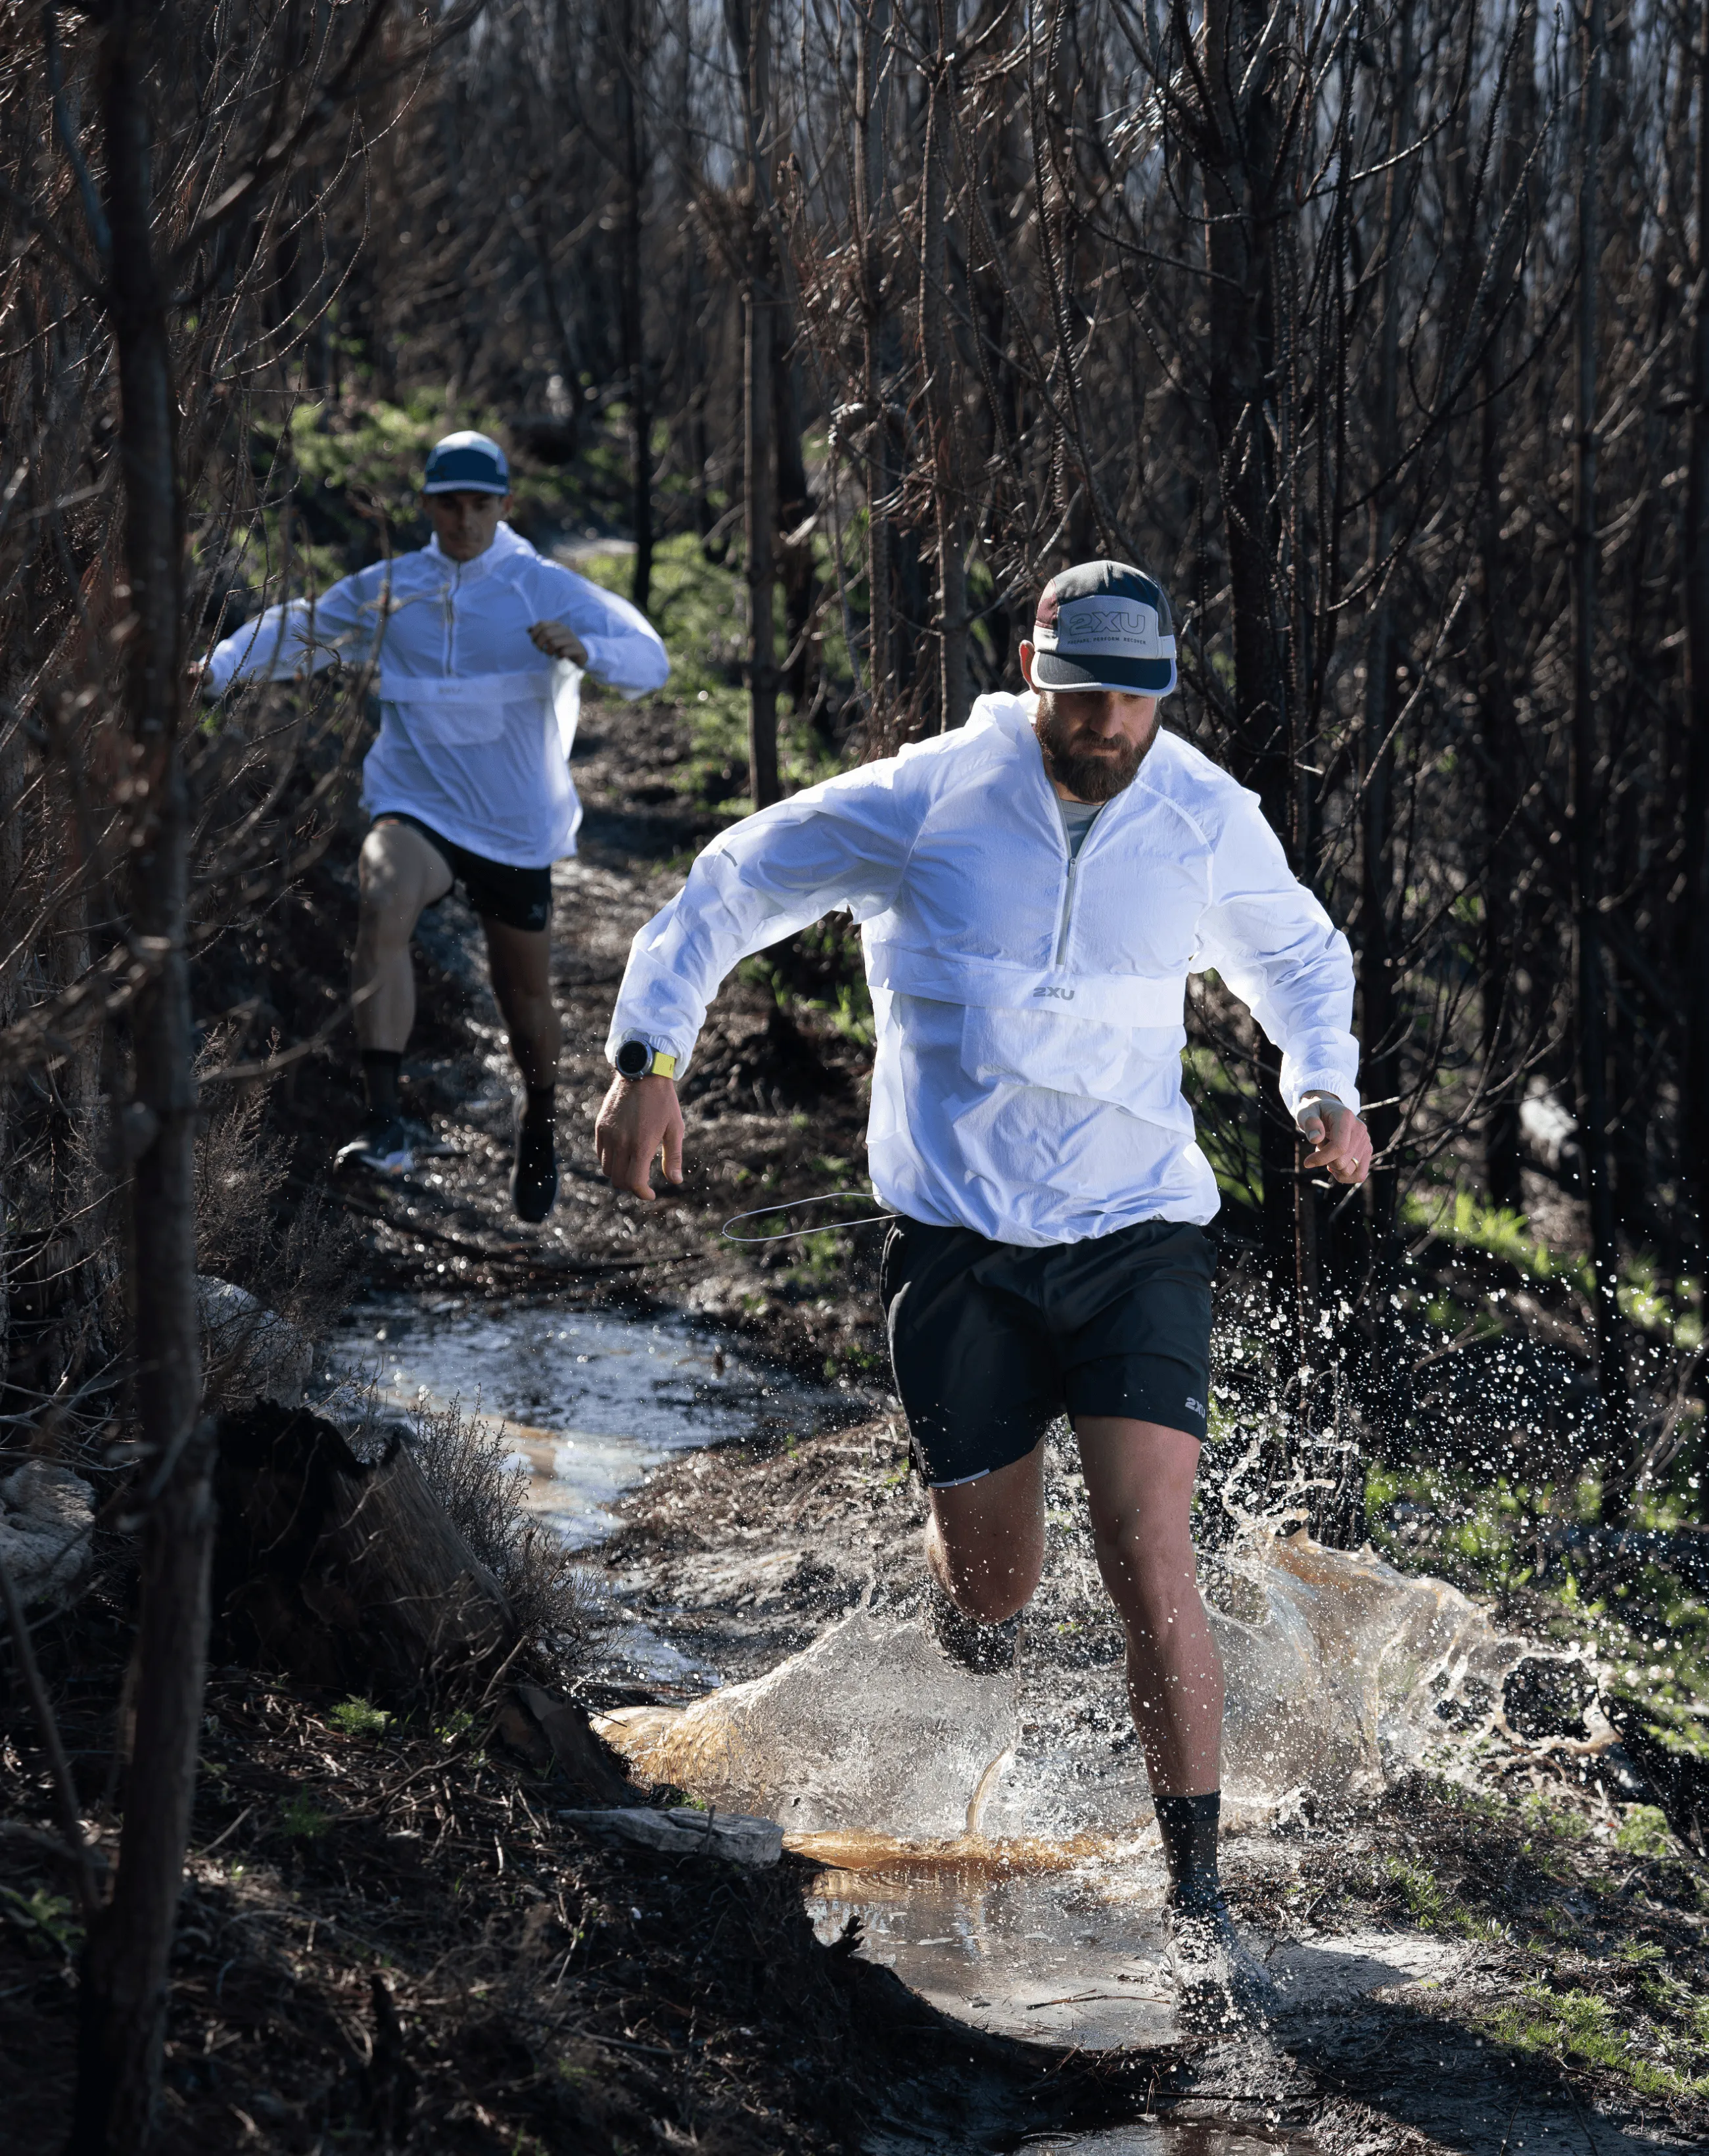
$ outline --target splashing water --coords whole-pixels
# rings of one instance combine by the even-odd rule
[[[718,1690],[684,1710],[637,1709],[611,1719],[608,1732],[643,1773],[727,1808],[768,1812],[792,1835],[880,1835],[896,1844],[1079,1841],[1138,1834],[1152,1815],[1140,1751],[1127,1729],[1119,1666],[1067,1676],[1050,1638],[1028,1637],[1020,1676],[975,1677],[947,1661],[922,1623],[860,1608],[758,1681]],[[1466,1598],[1440,1581],[1408,1578],[1373,1555],[1328,1550],[1305,1538],[1254,1535],[1208,1564],[1207,1600],[1229,1686],[1223,1781],[1230,1810],[1255,1823],[1301,1792],[1329,1799],[1368,1795],[1399,1774],[1429,1763],[1445,1763],[1491,1725],[1522,1642],[1499,1635]]]

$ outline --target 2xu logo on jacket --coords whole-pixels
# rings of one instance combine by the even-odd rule
[[[1034,998],[1051,998],[1066,1002],[1074,1000],[1075,990],[1068,988],[1045,984],[1034,988],[1032,993]]]

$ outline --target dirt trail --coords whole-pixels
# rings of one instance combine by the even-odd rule
[[[475,925],[448,906],[422,939],[457,1018],[436,1053],[411,1058],[418,1101],[459,1153],[382,1199],[375,1251],[387,1275],[453,1295],[548,1291],[578,1301],[671,1304],[744,1333],[750,1347],[846,1389],[854,1428],[803,1440],[773,1427],[750,1445],[686,1456],[654,1477],[599,1559],[632,1607],[689,1656],[733,1681],[762,1676],[859,1603],[906,1611],[918,1591],[920,1498],[886,1394],[871,1297],[875,1233],[756,1254],[719,1241],[718,1222],[742,1207],[859,1178],[865,1058],[829,1023],[784,1021],[762,984],[733,982],[715,1013],[685,1089],[691,1128],[685,1188],[654,1208],[613,1199],[598,1181],[588,1138],[608,1077],[602,1042],[630,935],[670,892],[712,821],[685,805],[680,787],[686,737],[668,706],[590,710],[577,760],[588,814],[580,860],[559,868],[556,977],[567,1013],[560,1209],[545,1231],[519,1230],[504,1217],[511,1084],[495,1013],[471,955]],[[1416,1784],[1339,1818],[1306,1816],[1234,1851],[1229,1881],[1237,1910],[1280,1953],[1362,1955],[1420,1981],[1344,1984],[1333,2006],[1291,2015],[1274,2040],[1198,2046],[1168,2035],[1151,2051],[1106,2056],[1098,2086],[1142,2081],[1176,2115],[1311,2136],[1333,2151],[1440,2146],[1481,2152],[1569,2144],[1599,2152],[1693,2143],[1709,2123],[1709,2024],[1701,1977],[1708,1901],[1701,1867],[1668,1836],[1646,1848],[1608,1788],[1519,1745],[1473,1792]],[[1056,1503],[1051,1573],[1034,1614],[1062,1666],[1109,1665],[1120,1652],[1113,1621]],[[975,2076],[989,2090],[1051,2076],[1065,2056],[1060,2044],[1003,2040]],[[589,1704],[634,1703],[635,1686],[591,1674]],[[922,2146],[873,2119],[868,2146]],[[1091,1727],[1089,1746],[1132,1743],[1121,1728]],[[991,2146],[937,2128],[923,2146]]]

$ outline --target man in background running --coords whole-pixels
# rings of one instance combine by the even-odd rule
[[[492,983],[525,1092],[516,1113],[511,1197],[522,1220],[544,1220],[557,1189],[552,1125],[562,1027],[550,985],[551,864],[572,853],[582,812],[568,770],[582,670],[629,698],[661,687],[670,663],[659,634],[633,605],[540,555],[503,521],[511,501],[504,451],[485,434],[462,431],[443,439],[429,456],[423,495],[434,535],[427,546],[345,578],[317,598],[277,605],[220,643],[206,662],[205,692],[218,696],[241,680],[291,679],[332,662],[377,665],[381,730],[364,762],[362,800],[372,821],[360,855],[360,898],[353,978],[367,1111],[362,1130],[339,1150],[338,1163],[395,1176],[413,1168],[413,1142],[402,1116],[398,1082],[416,1009],[410,941],[419,916],[460,883],[485,931]]]

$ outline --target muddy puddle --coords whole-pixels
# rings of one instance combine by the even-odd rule
[[[599,1725],[640,1771],[721,1808],[780,1819],[790,1848],[822,1866],[808,1902],[824,1940],[846,1937],[947,2014],[997,2035],[1088,2051],[1168,2046],[1179,2038],[1162,1909],[1167,1881],[1143,1768],[1127,1719],[1120,1662],[1085,1658],[1070,1625],[1050,1623],[1048,1605],[1028,1627],[1014,1674],[976,1676],[947,1660],[921,1616],[860,1605],[757,1681],[720,1688],[690,1705],[620,1708]],[[1402,1575],[1377,1558],[1255,1532],[1204,1565],[1208,1603],[1228,1682],[1224,1774],[1228,1858],[1279,1902],[1294,1857],[1271,1830],[1327,1804],[1369,1795],[1413,1767],[1451,1768],[1491,1726],[1521,1642],[1495,1632],[1475,1606],[1444,1583]],[[1458,1951],[1436,1940],[1356,1936],[1283,1941],[1251,1934],[1290,2012],[1313,2011],[1378,1989],[1451,1974]]]
[[[808,1431],[847,1403],[754,1367],[679,1318],[633,1319],[532,1305],[493,1305],[451,1298],[436,1301],[402,1294],[372,1298],[354,1312],[336,1342],[341,1369],[372,1383],[386,1407],[406,1412],[453,1405],[501,1429],[515,1463],[527,1474],[526,1499],[577,1550],[593,1547],[613,1531],[618,1502],[671,1456],[777,1424]],[[674,1691],[701,1693],[720,1673],[680,1651],[624,1608],[619,1578],[615,1604],[606,1609],[605,1651],[615,1673]]]
[[[517,1464],[528,1471],[530,1503],[552,1521],[572,1548],[588,1548],[612,1532],[616,1502],[672,1455],[745,1435],[772,1421],[816,1429],[832,1398],[754,1368],[680,1319],[633,1320],[550,1307],[423,1301],[402,1295],[372,1299],[355,1313],[340,1340],[343,1363],[372,1378],[387,1405],[404,1410],[453,1404],[505,1429]]]
[[[943,1656],[916,1601],[871,1583],[855,1607],[821,1621],[812,1643],[751,1681],[732,1684],[618,1606],[608,1636],[607,1667],[649,1684],[657,1703],[613,1710],[599,1725],[643,1775],[680,1788],[709,1807],[780,1820],[788,1847],[815,1864],[807,1910],[823,1941],[845,1939],[954,2020],[1053,2052],[1162,2049],[1180,2040],[1162,1910],[1166,1881],[1143,1769],[1125,1707],[1120,1656],[1093,1636],[1102,1597],[1078,1578],[1071,1527],[1055,1584],[1034,1606],[1015,1672],[977,1677]],[[1367,1796],[1416,1765],[1448,1763],[1488,1728],[1521,1642],[1496,1635],[1475,1606],[1442,1583],[1403,1575],[1378,1560],[1252,1529],[1204,1564],[1205,1594],[1229,1678],[1224,1778],[1229,1863],[1271,1884],[1278,1907],[1291,1860],[1272,1829],[1328,1800]],[[401,1296],[367,1304],[352,1321],[344,1350],[396,1407],[452,1401],[503,1424],[536,1506],[577,1548],[608,1535],[620,1498],[675,1454],[776,1424],[806,1430],[846,1416],[846,1404],[756,1369],[678,1319],[639,1321],[534,1307],[421,1304]],[[1458,1948],[1418,1935],[1268,1936],[1250,1935],[1293,2012],[1453,1974]],[[1043,2138],[1039,2149],[1240,2156],[1242,2135],[1152,2121],[1086,2136]],[[1070,1512],[1075,1478],[1065,1469],[1052,1487]]]
[[[1275,2141],[1202,2123],[1147,2120],[1086,2133],[1050,2133],[1029,2139],[1021,2146],[1027,2156],[1274,2156],[1277,2144]]]
[[[829,1866],[819,1874],[807,1905],[818,1936],[829,1945],[854,1925],[863,1958],[890,1969],[941,2011],[997,2036],[1085,2051],[1170,2047],[1181,2035],[1166,1958],[1162,1866],[1152,1857],[1106,1852],[1065,1861],[1060,1852],[1019,1853],[1012,1866],[996,1857],[975,1864],[907,1862],[893,1852],[872,1852],[877,1861],[856,1870]],[[1268,1941],[1260,1932],[1250,1937],[1291,2013],[1316,2010],[1388,1987],[1445,1975],[1456,1963],[1455,1950],[1441,1941],[1347,1933],[1319,1944]]]

